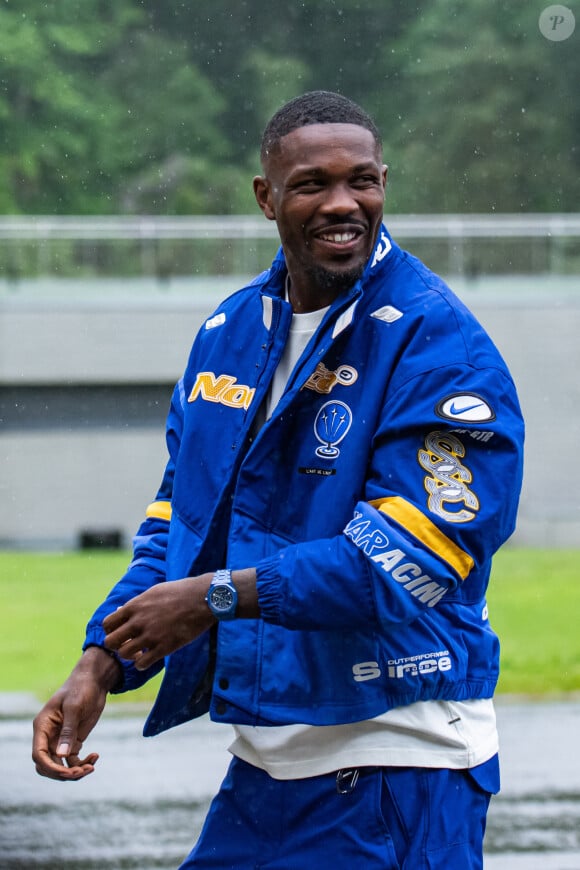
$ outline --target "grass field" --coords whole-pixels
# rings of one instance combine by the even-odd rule
[[[86,624],[113,584],[124,572],[129,560],[129,553],[112,551],[94,551],[57,554],[0,552],[0,692],[24,691],[33,693],[40,699],[45,700],[66,678],[80,654]],[[129,700],[144,700],[155,697],[158,678],[131,695]]]
[[[65,679],[80,653],[85,624],[112,584],[123,573],[129,558],[127,553],[93,551],[81,553],[52,554],[0,552],[0,692],[22,691],[33,693],[42,701]],[[488,599],[491,621],[502,642],[502,673],[499,692],[547,695],[580,690],[580,633],[577,626],[580,609],[580,552],[569,550],[530,550],[505,547],[496,557]],[[130,700],[148,700],[154,698],[159,678],[130,696]]]

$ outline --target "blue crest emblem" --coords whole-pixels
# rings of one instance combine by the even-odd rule
[[[329,401],[321,407],[314,422],[314,430],[317,440],[323,445],[315,450],[317,456],[327,459],[336,458],[340,452],[336,445],[341,442],[349,430],[353,419],[351,410],[345,403],[338,401]]]

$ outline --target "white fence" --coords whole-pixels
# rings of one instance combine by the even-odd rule
[[[0,239],[21,241],[26,240],[75,239],[105,240],[126,239],[200,239],[277,238],[276,225],[258,215],[174,216],[0,216]],[[580,237],[580,213],[529,214],[454,214],[398,215],[387,216],[388,226],[394,236],[401,238],[452,238],[456,240],[474,238],[547,238]]]
[[[166,278],[177,275],[251,274],[264,268],[278,243],[276,224],[257,215],[188,216],[0,216],[0,277],[14,285],[23,279],[51,275],[65,277],[112,276],[120,274]],[[387,215],[386,220],[394,239],[411,249],[437,271],[447,275],[515,274],[580,274],[580,214],[475,214]]]

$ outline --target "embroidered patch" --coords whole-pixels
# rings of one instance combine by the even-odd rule
[[[435,409],[436,414],[442,418],[456,421],[469,422],[490,422],[496,419],[495,414],[486,401],[477,394],[469,393],[457,393],[446,397],[439,402]]]
[[[191,403],[200,398],[205,401],[222,404],[234,408],[248,409],[254,397],[255,389],[245,385],[238,384],[234,376],[224,374],[217,376],[212,372],[199,372],[187,401]]]
[[[424,485],[428,495],[428,507],[430,511],[448,522],[455,523],[464,523],[472,521],[475,517],[480,505],[477,497],[467,485],[472,482],[472,472],[460,461],[465,455],[465,448],[461,441],[450,433],[436,431],[428,434],[425,440],[425,449],[418,450],[418,462],[428,474],[424,479]],[[456,510],[451,507],[462,503],[464,508]]]
[[[226,315],[222,312],[207,320],[205,324],[205,329],[209,330],[221,325],[226,322]]]
[[[373,259],[371,265],[371,269],[372,269],[383,260],[386,255],[391,251],[392,247],[391,241],[383,230],[381,233],[381,237],[376,247]]]
[[[371,313],[371,317],[381,320],[387,323],[392,323],[403,317],[403,312],[391,305],[386,305]]]
[[[336,445],[343,440],[351,426],[353,417],[350,409],[345,403],[337,401],[329,401],[324,404],[317,414],[314,424],[314,430],[316,437],[322,446],[317,448],[315,452],[318,457],[330,460],[339,456],[340,451]]]
[[[358,373],[356,369],[351,366],[343,364],[333,371],[327,369],[323,362],[319,362],[315,370],[304,384],[303,388],[312,390],[321,394],[329,394],[336,385],[349,386],[355,383],[358,378]]]

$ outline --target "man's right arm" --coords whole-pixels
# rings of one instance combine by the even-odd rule
[[[89,647],[83,654],[63,686],[52,696],[35,718],[33,725],[34,731],[32,756],[39,774],[56,780],[67,781],[80,779],[92,772],[99,755],[93,752],[84,758],[79,757],[84,742],[98,721],[104,708],[107,696],[123,677],[119,662],[106,651],[98,647]]]
[[[162,662],[147,673],[138,673],[132,661],[123,660],[105,649],[103,619],[117,608],[152,586],[165,580],[165,555],[168,533],[174,469],[181,433],[182,412],[179,383],[173,393],[166,433],[169,457],[162,483],[154,505],[168,505],[167,510],[150,510],[135,539],[133,558],[126,574],[115,586],[89,622],[83,653],[66,682],[47,702],[34,720],[33,757],[38,774],[62,781],[81,779],[92,771],[99,756],[95,753],[79,758],[83,743],[101,716],[108,693],[129,690],[144,682],[160,669]]]

